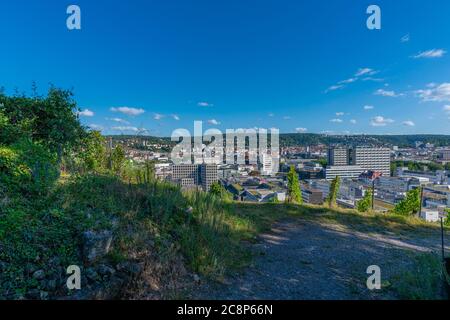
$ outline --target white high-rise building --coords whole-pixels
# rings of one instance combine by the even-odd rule
[[[390,176],[390,167],[391,161],[389,148],[367,147],[359,147],[330,147],[328,151],[328,166],[327,171],[332,172],[340,176],[343,174],[349,176],[357,173],[358,170],[363,169],[363,171],[372,171],[381,172],[383,176],[388,177]]]
[[[262,166],[261,174],[264,175],[272,175],[273,173],[273,165],[272,156],[268,154],[264,153],[263,153],[260,158],[261,160],[261,168]]]

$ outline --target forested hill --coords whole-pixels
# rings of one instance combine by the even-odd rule
[[[450,135],[426,135],[422,134],[414,135],[330,135],[310,133],[293,133],[289,134],[280,134],[280,146],[285,147],[302,145],[333,144],[359,144],[382,145],[388,145],[402,147],[414,147],[416,142],[420,141],[424,143],[431,143],[438,147],[443,146],[450,146]],[[164,143],[169,145],[173,145],[176,143],[170,141],[170,138],[166,137],[136,136],[126,135],[114,135],[112,139],[123,140],[134,139],[145,140],[150,143]]]

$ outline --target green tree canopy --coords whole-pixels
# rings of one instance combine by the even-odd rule
[[[296,171],[294,166],[292,165],[289,172],[287,176],[288,184],[288,201],[300,204],[304,203],[303,202],[300,186],[297,172]]]
[[[408,191],[406,197],[399,203],[395,206],[394,211],[395,213],[403,215],[409,215],[416,214],[419,212],[420,208],[420,192],[421,192],[419,188],[417,188],[412,190]]]
[[[336,176],[332,181],[330,187],[330,191],[327,200],[329,207],[335,207],[338,194],[340,187],[341,180],[339,176]]]

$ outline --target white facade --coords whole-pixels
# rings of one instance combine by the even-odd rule
[[[420,218],[428,222],[437,222],[440,220],[439,217],[439,211],[437,210],[432,210],[424,209],[420,214]]]
[[[326,178],[327,180],[331,180],[335,178],[336,176],[340,176],[342,178],[358,178],[364,171],[363,167],[357,166],[328,166],[325,171]]]
[[[261,174],[264,175],[272,175],[273,173],[273,165],[272,156],[267,154],[262,154],[261,159],[261,163],[262,169]]]

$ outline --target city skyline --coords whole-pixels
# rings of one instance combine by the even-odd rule
[[[382,13],[382,30],[369,30],[366,26],[366,9],[371,3],[365,0],[357,4],[344,0],[321,3],[290,1],[273,1],[213,3],[209,1],[151,3],[134,0],[135,7],[118,1],[77,1],[82,13],[82,29],[70,31],[66,29],[66,9],[69,3],[56,4],[52,1],[22,1],[0,6],[0,27],[6,48],[0,52],[1,85],[9,93],[16,89],[28,92],[34,80],[40,92],[45,92],[49,83],[68,89],[73,88],[83,124],[107,134],[135,134],[144,130],[148,135],[168,136],[177,128],[193,129],[194,120],[203,120],[206,128],[279,128],[281,133],[299,132],[341,134],[450,134],[450,58],[450,22],[446,16],[450,3],[442,1],[423,3],[377,1]]]

